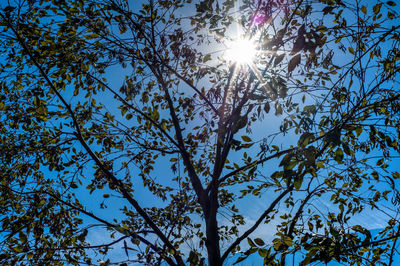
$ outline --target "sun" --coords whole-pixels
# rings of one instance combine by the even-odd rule
[[[243,65],[247,65],[251,64],[254,60],[257,52],[257,48],[255,43],[254,40],[250,39],[241,38],[241,39],[230,41],[226,44],[227,48],[225,54],[225,58],[229,61]]]
[[[235,65],[230,82],[229,87],[233,86],[233,83],[240,71],[244,71],[245,73],[252,72],[257,78],[261,85],[265,89],[267,93],[271,95],[271,99],[276,99],[277,96],[275,91],[271,89],[270,85],[266,81],[257,66],[257,57],[261,52],[258,47],[256,40],[257,39],[254,35],[253,38],[243,37],[234,40],[230,40],[225,43],[227,47],[224,54],[225,59],[231,63],[229,64]]]

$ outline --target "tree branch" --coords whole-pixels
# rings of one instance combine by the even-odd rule
[[[290,186],[277,197],[270,205],[267,210],[265,210],[263,214],[258,218],[254,225],[240,236],[234,242],[224,253],[221,258],[222,261],[224,261],[232,250],[238,245],[239,245],[241,241],[248,237],[251,233],[255,231],[261,223],[282,199],[285,196],[291,191],[293,190],[293,186]]]
[[[174,263],[171,258],[170,258],[158,247],[141,236],[136,232],[128,232],[129,234],[116,241],[115,241],[110,244],[93,246],[92,248],[107,246],[113,245],[114,244],[127,237],[132,237],[137,238],[145,244],[149,246],[163,258],[168,264],[173,265],[180,265],[175,263]],[[59,197],[49,192],[45,191],[46,194],[52,197],[63,204],[71,208],[92,218],[108,226],[108,227],[115,228],[118,232],[123,233],[119,231],[119,226],[115,224],[113,224],[97,216],[92,213],[85,210],[81,208],[63,200]],[[82,248],[87,248],[89,247],[80,247]]]
[[[274,154],[252,163],[241,167],[229,173],[222,177],[218,180],[218,184],[220,184],[227,180],[228,178],[233,176],[243,171],[245,171],[255,166],[263,163],[271,159],[276,158],[280,156],[296,150],[298,148],[292,148],[277,152]],[[209,186],[208,186],[206,190],[207,191],[210,189]]]
[[[141,115],[142,116],[157,128],[163,134],[167,137],[169,141],[170,141],[178,148],[180,147],[179,146],[177,142],[164,130],[160,124],[155,121],[150,117],[146,114],[128,102],[113,89],[101,80],[94,76],[88,73],[86,74],[104,86],[116,97],[125,105]]]
[[[46,81],[48,85],[51,89],[56,95],[66,108],[72,119],[74,127],[76,131],[76,135],[79,141],[96,164],[105,175],[111,180],[113,184],[117,186],[122,194],[135,209],[144,219],[149,226],[154,230],[156,234],[173,252],[175,258],[180,265],[184,265],[183,261],[174,247],[169,240],[161,231],[158,227],[151,219],[144,210],[139,204],[130,194],[124,187],[122,182],[113,175],[104,165],[100,160],[94,153],[85,141],[82,135],[81,130],[74,113],[70,105],[66,101],[51,81],[50,79],[36,59],[18,32],[8,19],[4,15],[0,13],[1,18],[6,22],[11,29],[15,35],[19,43],[26,52],[33,63],[38,69],[41,75]]]
[[[204,193],[204,189],[200,180],[196,173],[196,172],[191,161],[190,154],[186,151],[182,133],[182,130],[180,126],[179,120],[176,114],[175,109],[170,94],[169,94],[167,85],[164,80],[161,74],[148,62],[146,63],[150,68],[157,79],[161,87],[164,92],[164,95],[167,101],[170,114],[175,129],[176,137],[178,143],[178,147],[181,152],[182,158],[185,165],[188,171],[189,177],[191,181],[193,187],[199,200],[199,203],[204,207],[205,196]]]

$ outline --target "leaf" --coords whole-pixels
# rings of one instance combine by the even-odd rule
[[[283,61],[283,60],[285,56],[285,54],[281,54],[281,55],[276,56],[274,62],[274,66],[276,66]]]
[[[300,137],[300,138],[298,142],[298,146],[303,147],[307,146],[310,142],[311,141],[315,139],[314,135],[312,133],[307,132],[303,133]]]
[[[285,155],[282,159],[279,165],[280,166],[284,166],[284,168],[291,159],[293,155],[290,153],[289,153]]]
[[[292,170],[298,163],[299,162],[295,159],[291,159],[293,160],[289,161],[289,163],[285,164],[284,167],[285,170]]]
[[[273,247],[275,251],[279,251],[282,245],[282,243],[281,239],[274,239],[273,242]]]
[[[363,7],[362,5],[361,10],[364,14],[367,14],[367,8],[364,6]]]
[[[120,33],[123,34],[127,31],[128,28],[124,25],[119,25]]]
[[[206,0],[208,1],[201,1],[200,3],[196,4],[196,11],[199,13],[204,13],[211,10],[212,9],[212,5],[210,1]]]
[[[83,37],[88,40],[94,39],[99,37],[99,35],[95,33],[92,33]]]
[[[352,54],[354,55],[355,53],[354,49],[352,47],[348,47],[348,51]]]
[[[245,116],[241,116],[237,121],[233,128],[233,131],[236,132],[240,129],[244,128],[247,125],[248,119],[246,115]]]
[[[264,106],[264,111],[267,113],[269,113],[270,109],[270,105],[269,102],[266,102]]]
[[[337,148],[339,149],[336,149],[335,154],[335,161],[340,162],[342,162],[344,155],[343,150],[341,148]]]
[[[378,3],[380,4],[376,4],[373,8],[373,11],[376,16],[380,11],[382,6],[382,3]]]
[[[264,246],[265,245],[264,241],[260,238],[255,238],[254,241],[258,246]]]
[[[396,3],[393,1],[387,1],[386,4],[393,7],[394,6],[396,6]]]
[[[211,60],[211,55],[210,54],[206,54],[203,59],[203,63],[207,62],[207,61]]]
[[[268,256],[269,253],[267,249],[261,249],[261,247],[258,251],[259,255],[264,258]]]
[[[276,104],[276,110],[275,108],[276,114],[277,115],[282,115],[283,112],[281,104],[277,103],[279,104]]]
[[[139,246],[140,244],[141,243],[139,238],[131,238],[131,242],[135,245]]]
[[[292,238],[288,237],[287,236],[284,240],[284,243],[289,247],[291,247],[293,243],[293,242]]]
[[[288,72],[290,73],[300,64],[301,60],[301,56],[302,55],[298,54],[297,55],[293,57],[290,61],[288,65]]]
[[[355,130],[357,136],[358,138],[361,134],[363,130],[364,129],[360,126],[361,127],[357,127]]]
[[[250,246],[251,247],[256,247],[256,246],[253,241],[249,238],[247,238],[248,243]]]
[[[325,15],[332,12],[333,9],[334,11],[334,7],[332,6],[328,6],[326,7],[322,10],[324,15]]]
[[[299,176],[295,178],[294,185],[295,189],[298,191],[301,187],[303,180],[303,176]]]
[[[34,97],[34,105],[37,106],[39,105],[40,101],[37,95]]]
[[[298,36],[298,37],[294,43],[292,48],[292,52],[291,50],[290,55],[292,55],[296,54],[302,50],[305,46],[305,37],[303,36]]]
[[[128,109],[124,106],[122,106],[121,109],[121,115],[124,116],[126,114],[127,110]]]
[[[129,230],[128,230],[125,228],[121,226],[117,226],[116,228],[115,226],[115,230],[119,232],[124,235],[129,236],[130,234]]]
[[[348,155],[352,155],[352,153],[348,145],[346,144],[348,143],[342,143],[343,148],[344,152]]]
[[[247,142],[251,142],[252,141],[250,137],[246,136],[243,136],[241,137],[243,141]]]

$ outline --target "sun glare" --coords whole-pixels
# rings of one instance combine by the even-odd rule
[[[249,39],[241,39],[233,41],[227,44],[228,48],[227,48],[225,56],[227,60],[241,64],[248,64],[252,63],[256,54],[256,46],[253,40]]]

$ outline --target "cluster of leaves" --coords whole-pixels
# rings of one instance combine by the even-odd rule
[[[399,16],[394,1],[298,0],[223,1],[159,0],[140,1],[110,0],[42,0],[37,2],[16,1],[0,10],[0,90],[0,165],[1,263],[62,264],[90,264],[101,257],[103,265],[113,262],[117,256],[112,251],[120,246],[127,258],[118,262],[122,265],[132,262],[203,265],[220,265],[234,257],[239,262],[258,252],[265,265],[285,265],[287,256],[292,255],[304,263],[337,261],[352,264],[373,263],[392,264],[400,233],[394,217],[399,214],[392,206],[398,204],[397,180],[400,176],[389,164],[398,154],[400,93],[397,88],[400,56],[400,27],[395,23]],[[229,62],[223,56],[226,42],[236,38],[231,32],[240,30],[245,38],[258,41],[257,58],[248,65]],[[357,224],[356,217],[365,213],[366,207],[381,215],[387,224],[376,235],[367,224]],[[249,222],[248,206],[258,199],[263,205],[258,217]],[[99,244],[90,239],[90,233],[99,231],[110,236]],[[271,238],[255,234],[261,227],[268,228]],[[330,210],[319,209],[320,202],[330,203]]]

